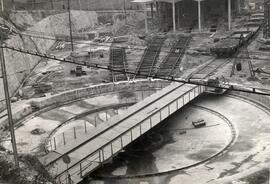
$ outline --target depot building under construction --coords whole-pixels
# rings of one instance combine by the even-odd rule
[[[231,21],[233,17],[240,13],[243,8],[243,0],[237,0],[234,1],[230,0],[134,0],[133,3],[140,3],[147,6],[149,11],[151,10],[153,17],[153,11],[156,10],[156,16],[160,25],[161,31],[178,30],[196,30],[200,31],[209,30],[212,26],[212,28],[220,26],[225,23],[225,27],[231,28]]]

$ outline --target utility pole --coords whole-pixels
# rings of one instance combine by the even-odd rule
[[[1,66],[3,81],[5,96],[7,110],[9,126],[10,130],[11,137],[11,141],[13,150],[15,166],[17,168],[19,168],[18,156],[16,142],[15,134],[14,129],[12,114],[10,99],[8,85],[6,70],[5,61],[3,45],[2,38],[1,39],[1,46],[0,51],[1,59],[0,57],[1,62]]]
[[[71,15],[70,4],[70,0],[68,0],[68,8],[69,20],[70,34],[70,39],[71,43],[72,53],[74,51],[73,42],[72,30],[71,19]]]

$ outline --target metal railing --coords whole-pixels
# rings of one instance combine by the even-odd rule
[[[57,149],[59,145],[60,146],[66,145],[66,143],[72,141],[76,141],[78,138],[77,134],[78,135],[82,136],[83,135],[87,135],[89,129],[90,131],[91,127],[87,128],[90,124],[94,126],[95,127],[97,127],[101,120],[101,122],[107,121],[110,117],[114,117],[110,114],[109,116],[109,109],[105,110],[97,111],[94,113],[95,118],[90,122],[84,121],[83,126],[76,126],[72,128],[73,133],[69,131],[70,132],[62,132],[62,133],[55,136],[51,135],[49,136],[45,146],[45,150],[49,151],[49,152],[58,150]],[[138,102],[143,100],[149,96],[155,93],[155,91],[143,91],[139,93],[138,92],[138,96],[134,96],[134,98],[129,99],[127,98],[123,100],[123,102],[119,108],[125,108],[127,109],[129,105],[132,105]],[[79,115],[71,118],[60,125],[62,126],[67,124],[72,122],[70,121],[80,120],[81,115]],[[104,120],[97,115],[100,113],[105,113],[105,115]],[[119,109],[116,109],[112,107],[112,108],[116,110],[115,115],[119,115]],[[68,135],[73,135],[71,136],[66,136]]]
[[[123,148],[146,132],[182,107],[196,97],[205,91],[205,86],[195,86],[176,99],[160,109],[156,112],[154,112],[148,116],[144,118],[141,122],[133,126],[116,137],[109,142],[104,145],[97,150],[91,153],[87,156],[83,158],[62,172],[56,175],[57,181],[61,182],[67,179],[68,173],[71,177],[78,177],[82,178],[90,172],[99,167],[105,162],[111,158],[123,149]],[[129,137],[127,139],[123,137]]]

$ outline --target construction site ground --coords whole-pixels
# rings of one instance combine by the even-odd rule
[[[240,183],[251,181],[252,177],[266,168],[269,161],[268,136],[267,131],[269,127],[269,114],[258,105],[242,100],[227,96],[221,97],[206,96],[203,100],[196,102],[171,118],[165,121],[169,125],[166,130],[157,129],[147,137],[152,139],[148,142],[151,150],[137,150],[136,145],[121,158],[117,158],[116,162],[97,172],[102,179],[95,178],[87,184],[107,184],[132,182],[141,184],[147,183],[154,184],[158,183],[173,184],[182,181],[188,183],[195,183],[199,181],[211,183],[213,179],[222,182],[235,176]],[[79,32],[87,31],[99,32],[101,28],[115,29],[119,36],[124,36],[126,41],[112,45],[112,37],[103,37],[106,41],[80,40],[74,41],[74,52],[72,52],[70,42],[61,41],[51,50],[50,54],[59,58],[75,59],[81,62],[87,62],[109,66],[109,48],[118,46],[126,48],[128,71],[134,71],[138,65],[149,40],[155,35],[165,33],[157,33],[153,24],[151,32],[142,39],[143,27],[143,15],[140,15],[136,22],[132,21],[132,16],[129,20],[132,24],[140,25],[141,29],[137,30],[131,26],[125,26],[121,20],[114,25],[97,24],[96,19],[86,28],[82,28]],[[21,104],[29,99],[52,95],[72,89],[86,87],[96,84],[106,83],[110,82],[110,72],[106,70],[82,67],[87,75],[77,76],[70,71],[76,69],[76,65],[53,60],[43,60],[35,68],[21,90],[20,102],[12,105]],[[42,154],[45,141],[51,132],[72,116],[99,107],[121,104],[128,101],[121,101],[119,94],[107,94],[103,96],[91,99],[86,99],[53,109],[23,122],[21,126],[17,128],[16,133],[19,137],[18,146],[20,153]],[[232,31],[219,31],[215,34],[209,32],[201,33],[194,32],[190,34],[179,32],[166,34],[167,38],[162,48],[157,64],[158,67],[168,53],[176,35],[191,35],[192,39],[188,47],[177,72],[177,77],[185,78],[200,67],[214,60],[216,56],[211,55],[209,49],[214,44],[214,39],[228,36]],[[258,40],[263,36],[261,31],[253,42],[247,47],[253,69],[261,69],[267,73],[255,73],[255,77],[251,79],[249,66],[246,58],[242,60],[242,71],[230,76],[235,58],[231,58],[231,62],[212,75],[212,77],[223,77],[225,81],[240,85],[270,89],[270,62],[270,52],[259,50],[261,44]],[[182,170],[173,174],[149,177],[135,177],[131,180],[125,178],[126,175],[136,176],[145,173],[159,173],[171,170],[175,170],[190,164],[195,164],[216,154],[229,144],[233,133],[226,122],[218,114],[222,114],[231,121],[237,130],[234,144],[229,150],[219,157],[187,170]],[[95,116],[89,115],[72,122],[66,126],[61,127],[56,135],[61,137],[64,130],[72,134],[74,124],[79,125],[81,132],[85,121],[92,121],[98,116],[98,123],[102,123],[108,118],[120,112],[124,112],[125,106],[101,111]],[[212,128],[200,129],[190,129],[192,120],[201,117],[202,115]],[[36,93],[33,86],[40,83],[50,84],[53,88],[43,93]],[[39,24],[27,16],[16,20],[25,22],[24,26],[35,25]],[[11,143],[3,141],[3,145],[8,149],[12,148]],[[41,135],[34,135],[30,132],[38,128]],[[233,24],[235,31],[241,20],[237,19]],[[86,128],[94,128],[93,123],[88,123]],[[142,95],[135,92],[130,97]],[[124,177],[120,181],[113,176]],[[142,156],[138,156],[138,152],[146,154]],[[252,174],[244,170],[251,169]],[[168,152],[173,156],[168,159]],[[180,146],[189,142],[184,148]],[[146,91],[145,96],[152,94]],[[144,163],[151,163],[147,167]],[[250,114],[257,115],[253,118]],[[171,136],[167,139],[168,132]],[[140,166],[135,166],[138,162]],[[89,54],[92,51],[94,55]]]

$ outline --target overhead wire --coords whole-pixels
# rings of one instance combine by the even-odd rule
[[[199,85],[208,87],[212,87],[221,89],[238,91],[256,94],[261,95],[270,96],[270,90],[268,89],[259,88],[251,87],[245,87],[231,84],[227,84],[226,87],[213,85],[210,85],[203,80],[197,81],[192,80],[188,79],[188,80],[181,78],[176,78],[172,76],[165,77],[156,75],[157,74],[153,75],[143,74],[139,72],[137,72],[121,70],[116,69],[110,66],[104,66],[99,64],[95,64],[84,62],[77,62],[74,60],[62,58],[58,58],[55,56],[45,54],[41,54],[37,52],[33,52],[28,50],[23,50],[25,49],[11,47],[6,45],[2,45],[1,47],[7,49],[26,54],[37,56],[48,59],[61,61],[62,62],[78,65],[90,67],[100,69],[127,74],[138,75],[136,76],[146,77],[154,79],[159,79],[168,81],[173,82],[178,82],[188,84]]]
[[[111,44],[114,42],[105,42],[108,43],[108,44],[102,43],[91,42],[90,44],[89,42],[89,46],[93,46],[93,45],[98,47],[99,46],[110,48],[120,48],[132,50],[144,51],[146,49],[144,48],[137,48],[140,47],[144,47],[141,45],[137,45],[135,44],[131,45],[135,47],[118,46],[108,45],[109,44]],[[70,40],[62,39],[52,38],[53,36],[51,38],[49,37],[45,37],[41,36],[31,35],[23,33],[17,33],[15,34],[19,34],[30,37],[35,38],[47,40],[51,40],[61,42],[65,42],[69,43],[71,42]],[[260,60],[264,60],[268,61],[270,59],[259,58],[243,57],[239,57],[235,56],[231,58],[235,58],[248,59]],[[74,43],[81,44],[87,44],[80,41],[73,41]],[[168,53],[169,54],[173,52],[169,51],[163,50],[162,52],[164,53]],[[249,51],[249,54],[258,54],[258,52],[254,51],[255,52]],[[149,50],[147,51],[151,51],[156,52],[156,50],[147,49]],[[161,46],[164,48],[169,48],[171,47]],[[60,35],[58,36],[62,36],[64,35]],[[65,37],[67,37],[66,35]]]

